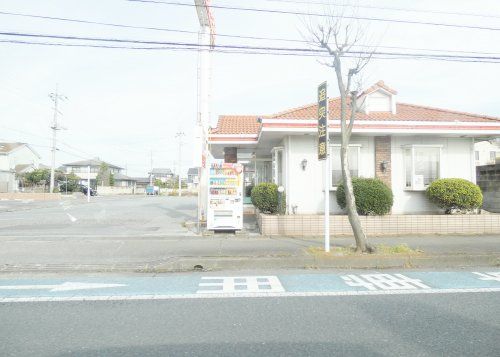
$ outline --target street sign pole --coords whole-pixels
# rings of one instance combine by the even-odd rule
[[[327,83],[324,82],[318,86],[318,160],[324,160],[324,238],[324,244],[325,252],[330,252],[330,239],[329,218],[330,206],[329,208],[330,182],[329,160],[328,156],[329,146],[328,123],[328,106],[327,87]]]

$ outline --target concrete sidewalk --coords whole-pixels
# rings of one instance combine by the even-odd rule
[[[475,236],[433,236],[371,237],[370,242],[376,245],[394,246],[404,244],[417,251],[412,253],[384,254],[349,254],[333,249],[331,254],[323,254],[322,249],[322,240],[318,238],[239,238],[232,236],[216,236],[209,237],[154,237],[137,239],[132,236],[119,238],[93,237],[59,237],[39,239],[12,237],[0,237],[0,273],[23,272],[112,272],[163,272],[192,270],[196,266],[201,269],[212,270],[222,269],[323,268],[436,268],[483,266],[500,266],[500,237],[491,235]],[[354,243],[353,238],[334,238],[331,242],[332,247],[348,247]]]

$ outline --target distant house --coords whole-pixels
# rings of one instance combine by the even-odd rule
[[[145,189],[150,183],[150,178],[148,177],[133,177],[135,178],[131,178],[135,181],[135,187],[139,189]]]
[[[153,168],[151,172],[147,173],[153,176],[153,182],[156,178],[157,179],[164,183],[173,178],[174,175],[170,168]]]
[[[80,178],[80,184],[86,185],[89,177],[91,187],[96,187],[101,184],[97,182],[96,183],[96,179],[102,164],[106,164],[109,168],[109,172],[114,175],[116,183],[116,176],[121,174],[124,169],[121,167],[108,163],[96,158],[97,159],[86,160],[63,164],[61,168],[64,173],[68,174],[73,173]],[[89,166],[90,168],[90,175],[89,172]],[[129,176],[121,175],[123,176],[127,177]]]
[[[16,174],[19,175],[32,171],[40,166],[39,165],[40,157],[38,153],[31,148],[28,144],[16,142],[0,142],[0,192],[11,192],[19,190],[19,186]]]
[[[199,168],[195,167],[193,168],[189,168],[187,174],[187,184],[189,188],[194,188],[198,187],[199,181]]]
[[[123,174],[119,173],[113,175],[114,179],[114,187],[135,187],[136,180],[133,178]]]
[[[495,140],[485,141],[476,142],[474,146],[475,154],[475,158],[476,166],[491,165],[496,163],[497,158],[500,158],[500,137]]]

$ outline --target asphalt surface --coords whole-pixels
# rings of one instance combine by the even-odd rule
[[[47,271],[141,271],[156,272],[188,270],[199,264],[210,269],[232,269],[327,267],[378,267],[415,266],[436,267],[496,265],[500,254],[500,246],[496,235],[468,236],[434,236],[370,237],[372,243],[390,246],[404,244],[437,257],[437,262],[433,260],[425,261],[397,257],[389,262],[365,258],[358,261],[320,261],[322,257],[308,254],[308,249],[322,246],[322,237],[300,238],[287,237],[265,238],[252,233],[243,237],[231,235],[218,235],[203,237],[195,235],[196,227],[186,228],[184,222],[196,220],[196,197],[138,196],[122,196],[92,197],[90,204],[81,196],[69,196],[58,202],[14,201],[0,201],[0,273]],[[354,244],[351,237],[336,237],[331,240],[333,246],[348,246]],[[442,259],[443,255],[454,255],[452,260]]]
[[[477,293],[479,294],[376,296],[205,299],[156,301],[61,302],[0,304],[0,355],[5,356],[331,356],[337,355],[362,356],[497,356],[500,349],[500,300],[497,293]]]
[[[138,237],[155,235],[160,236],[178,236],[188,234],[188,230],[182,226],[184,222],[196,220],[197,197],[153,196],[101,196],[91,197],[90,204],[82,194],[74,196],[64,196],[61,201],[46,202],[28,201],[0,201],[0,236],[33,237],[90,236],[133,236]]]

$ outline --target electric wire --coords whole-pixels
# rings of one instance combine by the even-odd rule
[[[104,26],[135,29],[158,31],[166,32],[192,34],[191,35],[198,34],[198,31],[194,31],[159,27],[152,27],[133,25],[105,22],[101,22],[90,20],[56,17],[31,14],[0,11],[0,15],[14,16],[32,18],[55,21],[59,21]],[[396,46],[384,46],[356,45],[355,48],[379,48],[415,51],[424,50],[422,51],[437,52],[464,53],[477,54],[500,54],[497,52],[473,51],[458,50],[440,49],[420,48],[416,48]],[[296,43],[308,44],[310,42],[306,40],[287,38],[254,36],[250,36],[231,34],[217,33],[217,37],[245,39],[263,41],[293,42]]]
[[[458,16],[474,17],[493,18],[500,18],[500,16],[488,14],[478,13],[472,13],[458,12],[448,11],[432,10],[426,9],[424,10],[411,8],[389,7],[385,6],[350,4],[343,4],[332,2],[328,2],[296,0],[259,0],[259,1],[280,3],[285,4],[293,4],[316,5],[321,5],[338,7],[351,8],[382,10],[400,12],[420,13],[429,14],[449,15]]]
[[[349,15],[340,15],[321,13],[311,13],[296,11],[272,9],[254,8],[217,5],[212,5],[211,3],[210,8],[216,9],[263,13],[268,13],[288,15],[298,15],[320,17],[324,17],[344,19],[393,23],[417,25],[422,25],[469,29],[493,31],[500,31],[500,27],[492,27],[476,25],[471,25],[425,21],[394,19],[378,17],[359,16]],[[125,1],[140,3],[147,3],[167,5],[191,7],[196,7],[196,4],[175,2],[176,1],[144,0],[127,0]]]
[[[135,40],[127,39],[57,35],[27,33],[9,32],[0,32],[0,36],[36,38],[45,38],[63,40],[91,41],[109,43],[127,44],[128,46],[122,46],[130,49],[157,50],[161,49],[166,50],[190,50],[211,49],[216,52],[223,53],[229,53],[233,51],[237,53],[260,54],[278,54],[292,56],[309,56],[328,57],[324,50],[308,48],[284,47],[260,46],[236,45],[203,45],[196,43],[168,41]],[[475,62],[479,61],[492,62],[496,62],[500,60],[500,56],[482,56],[421,53],[389,52],[373,51],[353,51],[343,54],[344,57],[355,57],[360,56],[385,57],[427,59],[439,59],[463,61],[468,60]],[[31,41],[25,41],[26,44],[37,44],[57,46],[81,46],[81,44],[67,43],[34,43]],[[84,45],[90,47],[117,48],[120,46],[113,46],[89,44]],[[142,46],[136,48],[129,46],[130,44],[150,45],[146,47]],[[167,46],[165,47],[151,47],[151,45],[160,46]],[[13,40],[1,40],[7,42],[9,42]]]

